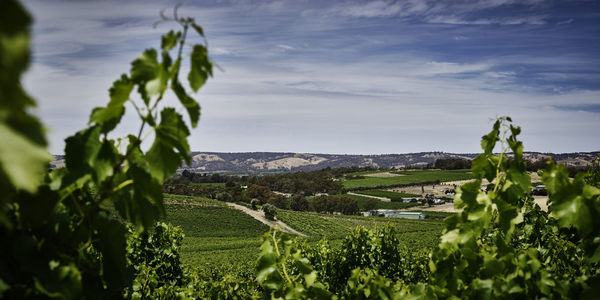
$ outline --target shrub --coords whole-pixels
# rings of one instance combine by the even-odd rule
[[[290,204],[290,208],[295,211],[307,211],[309,207],[309,204],[305,197],[301,195],[297,194],[292,197]]]
[[[267,203],[279,208],[284,209],[288,209],[288,199],[285,197],[281,195],[274,194],[268,199]]]
[[[277,213],[277,211],[276,207],[270,204],[266,204],[262,207],[265,217],[270,220],[275,220],[275,217]]]
[[[127,242],[127,260],[128,264],[135,272],[135,278],[132,289],[126,289],[126,295],[133,298],[140,297],[142,298],[154,295],[154,290],[160,288],[165,285],[182,286],[184,279],[184,273],[181,265],[180,256],[178,252],[184,237],[182,228],[160,222],[155,225],[152,232],[147,231],[141,232],[133,230],[133,226],[129,226],[129,234]]]
[[[377,206],[379,201],[375,199],[371,199],[366,202],[365,203],[363,207],[364,210],[367,211],[375,209]]]
[[[216,195],[216,200],[224,202],[233,202],[234,199],[233,198],[229,193],[225,192],[221,192]]]
[[[250,203],[251,204],[251,208],[254,210],[257,210],[257,205],[261,204],[260,203],[260,201],[259,200],[254,198],[255,199],[252,199]]]
[[[266,203],[271,195],[272,195],[272,191],[268,188],[264,186],[258,185],[250,185],[246,191],[246,195],[251,198],[255,198],[260,200],[262,204]]]

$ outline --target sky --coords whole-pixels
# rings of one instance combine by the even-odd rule
[[[189,140],[192,151],[231,152],[283,152],[377,154],[437,151],[460,153],[480,153],[480,137],[490,131],[493,118],[508,115],[521,127],[525,151],[564,153],[600,150],[600,1],[489,0],[403,1],[220,0],[216,1],[181,1],[180,16],[191,16],[204,28],[210,57],[220,68],[194,97],[201,103],[202,115]],[[108,103],[108,89],[120,75],[129,71],[131,62],[146,48],[160,48],[160,36],[176,26],[172,24],[153,25],[162,9],[171,11],[176,1],[79,1],[29,0],[24,3],[34,17],[33,36],[33,60],[23,83],[38,102],[37,113],[48,127],[49,149],[54,154],[64,153],[64,139],[86,126],[91,109]],[[137,132],[140,123],[129,106],[125,117],[115,133],[115,137]],[[178,108],[174,95],[168,95],[167,103]]]

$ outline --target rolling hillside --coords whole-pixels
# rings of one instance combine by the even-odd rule
[[[449,157],[468,159],[474,158],[477,154],[461,154],[438,152],[428,152],[401,154],[364,155],[324,154],[292,153],[260,152],[228,153],[208,152],[192,152],[192,166],[182,166],[179,171],[188,170],[196,172],[235,174],[255,174],[309,171],[321,169],[328,167],[332,168],[358,166],[365,166],[389,168],[401,168],[407,166],[425,166],[430,163],[434,163],[436,159]],[[560,163],[564,163],[570,166],[576,166],[583,167],[588,165],[600,152],[574,153],[557,154],[529,152],[524,154],[526,159],[534,161],[551,157]],[[51,165],[52,168],[64,166],[64,157],[57,155]]]

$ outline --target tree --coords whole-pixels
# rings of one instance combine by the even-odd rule
[[[327,210],[327,204],[328,196],[319,196],[314,198],[310,204],[310,207],[312,211],[319,212],[326,212]]]
[[[246,191],[246,195],[250,198],[255,198],[260,200],[262,204],[266,203],[271,196],[272,195],[272,191],[268,188],[264,186],[260,185],[250,185]]]
[[[309,206],[309,204],[305,197],[302,195],[296,194],[292,196],[290,204],[290,208],[295,211],[304,211],[308,210]]]
[[[277,211],[276,207],[270,204],[266,204],[262,206],[262,207],[265,217],[270,220],[275,220],[275,217],[277,213]]]
[[[378,205],[379,201],[375,199],[368,199],[370,200],[366,201],[363,207],[363,208],[365,211],[369,211],[375,209]]]
[[[224,202],[233,202],[234,200],[232,196],[229,193],[225,192],[221,192],[216,195],[216,200]]]
[[[281,209],[288,209],[288,199],[284,196],[276,194],[272,194],[270,198],[269,196],[268,203],[277,207]]]
[[[250,201],[251,207],[253,210],[257,210],[257,206],[260,205],[260,201],[259,200],[254,198]]]
[[[359,209],[358,204],[356,199],[354,199],[346,197],[336,197],[337,199],[337,211],[338,211],[345,215],[356,215],[359,211]]]

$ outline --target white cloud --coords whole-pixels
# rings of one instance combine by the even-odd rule
[[[429,23],[446,24],[452,24],[456,25],[460,24],[479,25],[490,25],[494,24],[509,25],[521,25],[525,24],[532,25],[542,25],[547,23],[545,20],[546,16],[539,16],[517,17],[493,18],[465,19],[465,18],[453,15],[435,15],[426,17],[426,21]]]
[[[599,76],[569,71],[591,66],[589,61],[576,55],[554,56],[550,54],[511,52],[500,55],[464,57],[457,59],[444,48],[443,39],[465,41],[451,44],[465,47],[481,38],[476,29],[453,29],[448,24],[533,24],[545,17],[477,18],[465,20],[461,14],[437,8],[437,3],[422,1],[375,1],[361,4],[326,6],[328,15],[301,14],[305,10],[289,10],[296,2],[267,2],[268,6],[255,8],[246,1],[246,6],[184,7],[181,11],[193,16],[203,25],[208,37],[210,52],[226,72],[218,71],[197,96],[202,106],[202,117],[198,130],[193,131],[191,145],[194,150],[232,151],[287,151],[357,153],[390,153],[437,150],[461,152],[479,150],[479,136],[489,130],[488,118],[498,115],[511,115],[524,130],[526,149],[546,151],[598,150],[597,133],[590,129],[600,126],[596,113],[559,110],[566,103],[574,105],[597,104],[600,95],[598,91],[564,90],[554,95],[536,93],[535,88],[518,81],[517,66],[549,67],[555,71],[540,71],[538,76],[551,80]],[[166,25],[154,30],[151,26],[163,4],[155,2],[111,5],[93,2],[58,3],[31,2],[36,18],[34,63],[25,80],[25,87],[39,100],[41,116],[51,131],[52,153],[62,153],[62,139],[85,125],[91,108],[107,102],[108,88],[120,73],[128,71],[130,61],[145,48],[159,46],[159,35],[167,29]],[[414,27],[401,21],[371,20],[378,16],[416,16],[438,16],[440,25],[430,24]],[[506,1],[480,1],[460,9],[467,11],[497,7],[511,3]],[[128,115],[119,133],[134,131],[137,124],[133,115]],[[525,32],[510,31],[510,37]]]
[[[292,46],[284,44],[278,44],[276,47],[280,49],[283,49],[285,51],[294,50],[296,49]]]

